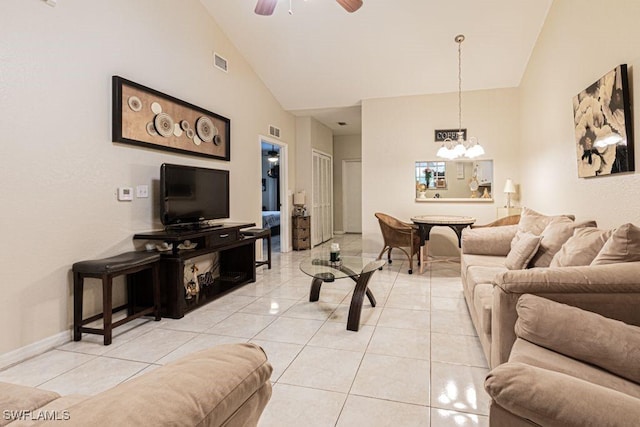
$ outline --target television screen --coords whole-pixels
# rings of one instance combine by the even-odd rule
[[[229,171],[171,164],[162,164],[161,169],[160,180],[161,202],[161,222],[166,226],[196,223],[216,219],[229,218]]]

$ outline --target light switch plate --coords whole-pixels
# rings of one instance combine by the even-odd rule
[[[122,187],[118,188],[118,200],[121,201],[129,201],[133,200],[133,188],[131,187]]]
[[[139,198],[148,198],[149,196],[149,189],[148,185],[140,185],[136,186],[136,197]]]

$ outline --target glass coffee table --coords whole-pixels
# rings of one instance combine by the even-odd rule
[[[368,288],[368,283],[374,272],[384,266],[385,260],[378,260],[356,256],[342,256],[338,262],[331,262],[328,255],[308,258],[304,260],[300,263],[300,269],[306,274],[312,277],[312,281],[309,300],[311,302],[318,301],[322,284],[326,282],[331,282],[341,279],[350,278],[356,283],[351,301],[346,330],[358,331],[360,322],[361,312],[365,294],[374,308],[376,305],[376,300],[372,293]]]

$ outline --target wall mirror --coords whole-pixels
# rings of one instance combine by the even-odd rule
[[[436,161],[415,161],[415,193],[416,201],[450,201],[493,202],[493,160],[456,160],[448,161],[438,160]]]

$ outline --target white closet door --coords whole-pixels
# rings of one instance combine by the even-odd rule
[[[311,227],[312,235],[312,247],[333,238],[333,220],[332,215],[333,211],[332,182],[332,160],[331,156],[313,150],[312,172],[313,182],[313,193],[312,197],[313,203],[312,223]]]

